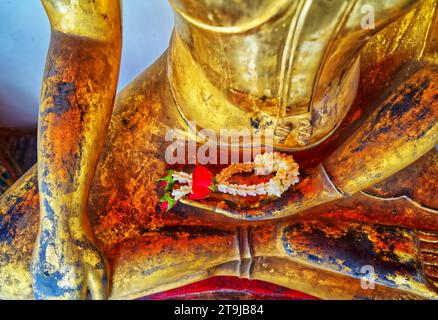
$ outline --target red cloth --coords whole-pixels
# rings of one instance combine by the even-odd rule
[[[209,279],[198,282],[175,289],[152,295],[141,298],[144,299],[158,300],[163,299],[246,299],[263,300],[261,299],[280,300],[313,300],[318,298],[293,290],[262,281],[254,280],[242,279],[235,277],[214,277]]]

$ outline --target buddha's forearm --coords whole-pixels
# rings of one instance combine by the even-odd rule
[[[121,30],[121,0],[78,0],[74,1],[68,0],[41,0],[50,21],[52,29],[65,34],[79,36],[102,41],[113,42],[115,45],[120,44]]]
[[[369,118],[354,135],[342,145],[325,161],[324,166],[336,186],[345,194],[352,194],[362,190],[389,177],[414,162],[435,146],[438,142],[438,102],[437,98],[438,88],[438,70],[434,65],[420,70],[395,91]]]
[[[76,1],[58,0],[43,0],[52,28],[52,35],[42,87],[38,131],[38,179],[40,210],[40,228],[33,252],[31,265],[32,285],[36,299],[82,299],[86,297],[88,289],[93,299],[104,299],[107,295],[107,270],[103,257],[94,243],[92,231],[87,218],[87,204],[91,182],[103,144],[111,115],[116,91],[121,51],[121,30],[120,3],[115,0],[80,0]]]
[[[117,1],[105,1],[80,1],[70,4],[70,1],[43,1],[52,25],[52,35],[42,87],[39,123],[39,141],[38,152],[41,211],[43,217],[55,217],[60,224],[82,224],[92,177],[104,140],[111,113],[116,90],[120,59],[121,41],[120,9]],[[106,20],[96,19],[102,15],[107,15]]]

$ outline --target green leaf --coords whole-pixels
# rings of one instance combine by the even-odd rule
[[[168,192],[167,192],[160,198],[159,203],[166,202],[168,202],[168,208],[166,209],[166,213],[167,212],[173,208],[176,205],[177,201],[170,196],[172,195]]]
[[[161,199],[164,200],[159,202],[161,202],[174,200],[171,196],[170,192],[166,192]]]
[[[167,182],[166,186],[165,191],[166,192],[170,191],[175,183],[174,179],[173,181],[173,176],[172,176],[175,171],[173,170],[166,170],[165,172],[169,173],[165,176],[157,180],[159,181],[157,182],[161,181],[165,181]]]

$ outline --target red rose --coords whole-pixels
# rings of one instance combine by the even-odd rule
[[[162,202],[161,205],[161,210],[163,211],[167,211],[168,207],[168,202],[166,201],[164,202]]]
[[[211,192],[215,190],[215,183],[213,173],[204,166],[196,166],[192,178],[192,191],[189,196],[193,200],[198,200],[205,199]]]

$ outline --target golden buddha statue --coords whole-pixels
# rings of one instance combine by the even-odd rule
[[[276,0],[222,0],[214,1],[170,0],[175,13],[175,28],[168,51],[115,97],[121,50],[121,24],[119,0],[42,0],[53,29],[42,88],[39,123],[38,163],[0,197],[0,298],[39,299],[136,298],[220,275],[262,280],[323,298],[341,299],[362,298],[438,298],[438,218],[437,185],[438,160],[435,146],[438,141],[438,2],[434,0]],[[169,166],[165,160],[166,132],[174,128],[188,131],[187,137],[200,143],[206,138],[195,133],[202,129],[273,130],[273,149],[293,156],[300,165],[300,181],[278,198],[253,200],[215,193],[203,200],[184,198],[166,214],[158,207],[163,191],[157,182]],[[363,285],[364,270],[373,270],[372,288]],[[187,162],[186,171],[194,166]]]

